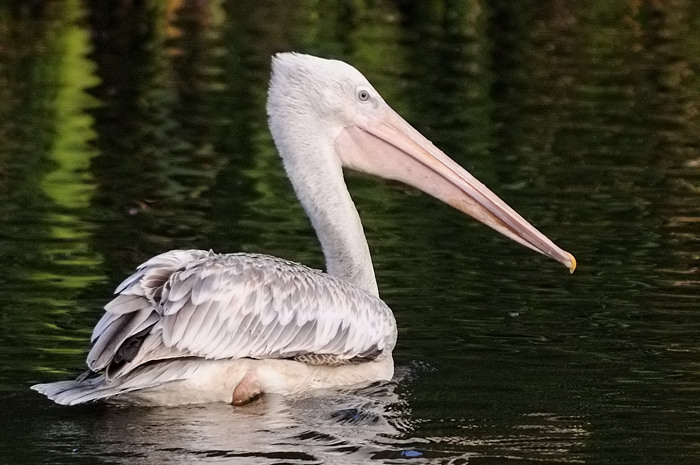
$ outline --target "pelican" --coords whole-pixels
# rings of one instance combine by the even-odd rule
[[[74,380],[40,384],[31,387],[59,404],[71,405],[94,401],[151,405],[176,405],[212,402],[245,404],[265,393],[292,394],[318,389],[365,384],[391,378],[394,371],[392,352],[398,335],[393,313],[379,296],[369,250],[358,214],[343,180],[343,167],[412,185],[471,216],[517,242],[562,263],[573,272],[576,266],[575,258],[548,239],[475,178],[425,138],[392,109],[358,70],[343,62],[294,53],[280,53],[273,57],[267,107],[271,133],[289,178],[320,240],[326,261],[326,273],[276,257],[244,253],[220,254],[198,250],[173,250],[147,260],[119,286],[92,333],[86,373]]]

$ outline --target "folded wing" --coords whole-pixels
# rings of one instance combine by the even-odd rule
[[[155,257],[143,264],[117,288],[115,298],[105,307],[106,313],[94,329],[92,336],[93,346],[86,360],[91,371],[105,370],[107,379],[124,375],[138,367],[157,360],[194,357],[212,359],[259,358],[295,358],[303,362],[335,364],[370,359],[387,350],[392,351],[396,337],[396,325],[392,312],[381,300],[350,284],[304,266],[265,255],[241,254],[220,255],[199,250],[175,250]]]

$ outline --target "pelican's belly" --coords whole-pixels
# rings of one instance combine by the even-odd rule
[[[373,361],[363,363],[335,366],[311,365],[291,360],[259,360],[249,359],[227,360],[201,360],[195,372],[186,379],[166,381],[156,386],[132,391],[103,400],[112,403],[167,406],[219,402],[230,403],[234,402],[234,392],[244,379],[254,381],[262,393],[273,393],[285,395],[304,393],[314,390],[341,387],[392,379],[394,368],[392,355],[384,355]],[[194,363],[190,360],[186,362],[171,361],[167,363]]]
[[[254,360],[252,370],[262,386],[263,392],[286,394],[297,394],[316,389],[325,389],[392,379],[394,368],[392,355],[388,354],[370,362],[335,366],[317,365],[311,365],[290,360]]]

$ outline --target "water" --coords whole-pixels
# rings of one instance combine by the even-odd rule
[[[700,4],[690,0],[651,2],[287,2],[66,2],[4,2],[0,7],[0,285],[0,456],[9,463],[407,463],[696,463],[700,454],[700,274],[700,144]],[[272,396],[245,408],[216,405],[163,409],[54,406],[28,389],[32,383],[69,378],[82,370],[90,332],[116,284],[147,257],[172,248],[265,252],[322,268],[323,259],[312,231],[285,178],[266,127],[264,107],[270,55],[284,49],[342,58],[360,68],[398,112],[580,261],[576,274],[503,238],[437,202],[400,185],[350,174],[348,181],[366,227],[382,296],[395,311],[399,327],[396,380],[363,389],[286,398]]]

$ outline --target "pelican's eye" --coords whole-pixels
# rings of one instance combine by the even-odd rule
[[[359,89],[357,93],[357,97],[359,101],[364,102],[369,101],[371,96],[370,95],[369,91],[365,89]]]

